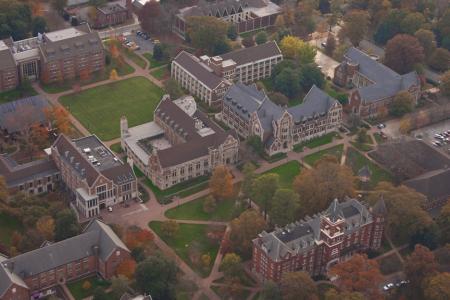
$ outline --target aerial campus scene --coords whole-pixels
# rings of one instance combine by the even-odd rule
[[[446,0],[0,0],[0,300],[187,300],[397,300],[450,300],[450,2]]]

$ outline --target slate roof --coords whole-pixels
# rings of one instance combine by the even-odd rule
[[[221,0],[223,1],[207,2],[205,1],[198,4],[198,5],[179,10],[179,15],[183,18],[194,16],[207,16],[211,14],[212,16],[216,16],[216,12],[219,11],[220,15],[222,16],[226,9],[229,15],[232,9],[233,9],[237,12],[241,6],[243,10],[248,7],[261,8],[268,5],[262,0],[247,0],[243,1],[233,0]]]
[[[440,169],[431,171],[421,175],[413,179],[404,182],[405,185],[409,187],[426,196],[430,200],[444,200],[450,198],[450,169]]]
[[[185,51],[182,51],[175,57],[174,61],[195,77],[210,89],[213,89],[220,85],[223,81],[223,79],[215,74],[210,68],[203,63],[198,58],[191,54]]]
[[[55,164],[52,160],[47,158],[20,165],[19,165],[12,159],[5,155],[0,155],[0,176],[3,176],[5,179],[8,187],[14,187],[27,182],[36,178],[40,178],[51,175],[60,173]]]
[[[238,66],[243,65],[270,57],[277,56],[282,56],[281,51],[275,41],[271,41],[266,43],[246,48],[232,51],[219,56],[225,60],[232,59]]]
[[[98,248],[98,256],[102,261],[106,261],[109,257],[117,248],[129,252],[129,250],[113,231],[110,227],[98,220],[93,220],[80,235],[36,249],[2,261],[0,269],[0,279],[6,278],[4,274],[2,276],[2,269],[10,274],[14,274],[15,278],[9,279],[9,283],[14,280],[23,279],[40,273],[45,272],[66,264],[95,254]],[[0,280],[0,296],[11,285]]]
[[[44,110],[49,107],[48,101],[40,96],[33,96],[9,102],[0,105],[0,129],[6,129],[10,134],[21,130],[25,125],[29,127],[35,123],[43,124],[46,122],[47,118]]]
[[[0,299],[3,295],[10,287],[13,284],[27,288],[28,288],[24,281],[18,276],[3,266],[2,262],[3,262],[8,259],[0,254]]]
[[[393,96],[402,90],[406,90],[415,85],[420,85],[417,73],[414,71],[404,75],[401,75],[384,65],[376,61],[363,52],[356,48],[353,47],[348,49],[344,56],[345,60],[351,63],[355,63],[359,65],[359,69],[358,71],[369,79],[375,83],[357,89],[362,99],[367,102],[371,102]]]
[[[288,253],[295,254],[307,252],[320,240],[320,224],[322,218],[328,218],[334,221],[342,218],[346,224],[345,232],[351,233],[356,229],[372,221],[372,217],[367,207],[355,199],[346,198],[344,202],[340,202],[336,199],[332,202],[327,210],[311,217],[307,217],[303,220],[292,223],[269,233],[263,231],[258,237],[253,240],[253,243],[259,246],[270,257],[276,261],[280,260]]]
[[[193,116],[193,118],[187,114],[169,98],[165,97],[161,101],[156,110],[155,113],[162,114],[163,112],[165,116],[170,116],[170,119],[175,121],[172,126],[178,124],[178,128],[182,128],[187,133],[186,142],[175,145],[169,148],[157,151],[157,155],[160,163],[163,168],[177,165],[193,159],[207,155],[210,147],[216,148],[226,140],[231,135],[236,138],[236,133],[232,130],[226,132],[214,123],[204,114],[201,111],[197,110]],[[201,136],[195,127],[194,117],[202,121],[205,127],[212,129],[214,133],[205,136]]]

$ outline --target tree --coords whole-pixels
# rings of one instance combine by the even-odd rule
[[[422,228],[420,228],[415,232],[414,232],[410,238],[409,245],[410,243],[410,248],[413,249],[416,244],[420,244],[427,247],[432,250],[436,249],[438,245],[438,230],[439,230],[436,224],[432,223],[427,226]]]
[[[414,107],[414,100],[412,96],[409,92],[405,91],[401,91],[394,97],[393,101],[390,105],[389,107],[389,111],[392,116],[400,117],[412,111]]]
[[[139,10],[138,14],[138,18],[140,22],[141,26],[142,29],[147,32],[152,33],[159,32],[160,30],[160,25],[159,27],[157,23],[157,19],[161,14],[161,7],[159,2],[155,0],[151,0],[151,1],[146,2],[143,7]]]
[[[153,48],[153,55],[152,55],[155,60],[159,61],[163,61],[165,57],[161,44],[155,44]]]
[[[425,22],[425,18],[424,18],[423,14],[422,14],[418,12],[412,12],[414,13],[409,13],[401,22],[400,27],[401,25],[401,32],[407,34],[412,35],[422,27]]]
[[[264,147],[259,136],[254,135],[249,137],[248,137],[246,142],[258,155],[262,156],[264,153]]]
[[[279,226],[283,226],[292,222],[296,220],[296,213],[299,208],[299,197],[293,190],[289,189],[279,188],[275,193],[271,201],[270,216],[271,223]]]
[[[112,81],[117,81],[119,79],[118,74],[116,70],[117,69],[112,69],[110,73],[110,75],[109,79]]]
[[[47,27],[46,21],[43,17],[39,16],[32,18],[31,28],[32,26],[32,35],[37,37],[38,33],[42,33],[40,34],[47,32],[48,28]]]
[[[411,284],[410,286],[417,292],[421,292],[424,281],[426,277],[432,276],[437,273],[437,264],[435,260],[434,254],[426,247],[419,244],[415,246],[414,252],[405,260],[404,266],[404,270],[407,278],[410,280]]]
[[[31,149],[34,150],[41,150],[47,147],[49,142],[49,137],[47,129],[39,124],[33,124],[30,128],[29,137],[31,144]]]
[[[311,300],[318,299],[317,290],[316,284],[314,282],[306,272],[289,272],[282,275],[280,283],[280,288],[283,300]]]
[[[301,64],[306,64],[314,62],[314,58],[317,52],[315,48],[309,44],[296,37],[290,35],[285,37],[281,40],[280,47],[283,55],[287,58],[298,60]]]
[[[161,232],[164,236],[168,237],[172,237],[176,235],[179,230],[179,224],[174,220],[166,220],[168,221],[164,221],[161,225]]]
[[[57,12],[62,13],[64,9],[67,5],[67,0],[51,0],[51,5]]]
[[[376,43],[383,44],[383,45],[389,40],[393,38],[397,34],[401,33],[401,23],[403,19],[404,19],[406,15],[406,11],[397,9],[392,9],[382,21],[379,25],[374,35],[374,39]]]
[[[344,20],[344,24],[340,32],[340,37],[341,43],[347,37],[354,46],[358,46],[360,42],[365,36],[368,30],[368,23],[369,17],[367,12],[359,10],[353,10],[345,15]]]
[[[76,235],[80,233],[80,227],[76,216],[73,211],[69,209],[65,209],[56,215],[55,230],[55,240],[60,241]]]
[[[266,228],[266,224],[264,218],[257,212],[253,210],[246,210],[237,218],[231,221],[230,226],[230,231],[229,238],[231,245],[235,252],[239,253],[243,257],[247,258],[251,256],[252,245],[252,241],[260,232]]]
[[[440,229],[440,233],[441,241],[444,243],[450,242],[450,201],[448,201],[442,208],[438,218],[437,219],[437,224],[439,225]]]
[[[92,288],[92,285],[90,281],[86,280],[85,280],[82,285],[83,290],[88,290]]]
[[[151,256],[137,265],[135,274],[136,288],[142,293],[151,294],[153,299],[159,300],[166,299],[175,299],[174,291],[177,278],[177,267],[174,262],[169,260],[162,256]]]
[[[224,257],[220,265],[220,270],[224,273],[226,277],[239,277],[242,271],[241,258],[240,256],[234,253],[227,253]]]
[[[296,220],[305,216],[314,214],[327,208],[333,199],[344,199],[344,197],[354,195],[354,178],[352,170],[346,166],[342,166],[335,161],[326,158],[317,162],[313,169],[308,169],[304,170],[294,179],[293,188],[300,197],[300,204],[301,210],[297,212]]]
[[[357,143],[362,144],[366,143],[369,137],[368,137],[367,133],[367,129],[363,128],[361,128],[360,130],[359,128],[357,135],[357,140],[356,138]]]
[[[437,48],[432,54],[428,62],[430,66],[434,69],[438,71],[445,71],[449,69],[450,67],[450,51],[446,49],[442,48]]]
[[[325,51],[328,56],[332,57],[333,55],[333,53],[336,48],[336,41],[333,35],[331,34],[329,34],[326,41]]]
[[[244,178],[241,185],[241,191],[245,197],[251,197],[252,193],[252,189],[253,183],[256,177],[256,176],[255,172],[256,168],[254,164],[250,162],[246,162],[243,167],[242,172],[244,174]]]
[[[325,292],[325,299],[323,300],[364,300],[366,299],[363,294],[362,294],[358,292],[346,292],[348,291],[338,292],[336,289],[332,288]]]
[[[293,69],[289,68],[285,68],[275,77],[274,86],[276,90],[282,93],[291,99],[295,97],[300,91],[299,75],[297,71]]]
[[[334,265],[329,271],[332,276],[338,276],[337,284],[343,291],[354,292],[358,292],[363,294],[370,299],[379,299],[380,295],[379,285],[382,283],[383,277],[380,271],[378,263],[374,260],[368,259],[366,254],[355,254],[348,260]]]
[[[268,212],[271,207],[271,201],[276,192],[279,187],[279,175],[274,173],[268,173],[260,176],[256,178],[253,182],[253,186],[252,199],[258,199],[258,203],[259,203],[264,213],[264,217],[266,217]]]
[[[278,285],[274,282],[269,280],[270,281],[265,281],[261,292],[258,300],[282,300],[281,293],[281,292]]]
[[[431,300],[443,300],[450,299],[450,273],[444,272],[431,277],[426,280],[426,284],[424,286],[424,294],[426,299]]]
[[[46,240],[51,241],[53,238],[54,233],[55,225],[54,219],[50,216],[46,215],[38,219],[37,223],[36,224],[36,229],[43,235]]]
[[[202,264],[204,268],[208,268],[210,266],[211,262],[211,256],[208,254],[203,254],[201,257]]]
[[[216,208],[217,204],[215,198],[211,195],[210,194],[203,202],[203,211],[207,213],[212,213]]]
[[[284,107],[289,105],[289,98],[288,98],[283,94],[279,92],[272,92],[268,95],[271,100],[271,101],[280,106],[282,106]]]
[[[0,176],[0,204],[5,204],[7,199],[9,195],[8,189],[6,183],[5,177],[4,176]]]
[[[228,40],[221,40],[216,43],[213,50],[213,55],[221,55],[230,51],[231,49],[230,42],[229,44]]]
[[[116,276],[111,279],[111,296],[112,296],[116,299],[120,299],[125,293],[129,291],[130,287],[129,288],[130,283],[129,279],[125,276],[119,275],[120,276]]]
[[[169,78],[164,84],[165,91],[170,95],[171,99],[177,99],[184,95],[183,89],[181,87],[175,79]]]
[[[48,120],[51,128],[57,129],[59,133],[66,134],[66,135],[71,133],[72,129],[69,114],[66,109],[65,109],[61,106],[52,106],[52,108],[48,109],[45,111],[46,117]]]
[[[224,165],[218,165],[214,170],[209,182],[209,186],[212,194],[214,198],[220,200],[230,198],[233,194],[233,177],[229,169]]]
[[[410,72],[414,69],[414,65],[420,63],[424,60],[424,56],[423,49],[418,40],[413,36],[402,34],[396,35],[396,36],[387,42],[385,53],[385,64],[392,69],[400,74],[404,74]]]
[[[93,296],[93,300],[108,300],[109,298],[109,297],[106,293],[102,287],[97,287],[94,291]]]
[[[434,33],[432,31],[424,29],[420,29],[413,34],[417,38],[423,49],[425,58],[426,57],[430,57],[436,48],[436,42]]]
[[[242,45],[247,48],[251,47],[255,45],[255,41],[253,37],[254,36],[248,35],[250,36],[245,36],[241,41]]]
[[[368,201],[372,204],[379,200],[379,197],[382,196],[385,202],[387,209],[387,214],[385,224],[386,231],[388,232],[397,239],[404,241],[409,240],[412,235],[422,229],[430,226],[434,223],[430,215],[421,207],[426,200],[425,196],[403,185],[395,187],[390,183],[382,182],[377,185],[374,193],[370,195]]]
[[[230,24],[228,27],[227,32],[227,36],[230,40],[235,41],[237,39],[238,35],[237,28],[235,24]]]
[[[325,80],[324,75],[321,70],[320,70],[316,64],[309,64],[305,65],[302,65],[300,69],[299,76],[299,82],[302,89],[305,94],[310,90],[313,85],[317,86],[318,88],[322,88],[325,84]]]
[[[440,88],[441,93],[445,96],[450,97],[450,71],[446,71],[441,77],[441,81]]]
[[[121,277],[129,279],[132,279],[134,275],[136,268],[136,262],[132,259],[126,259],[119,264],[116,269],[116,274]]]
[[[260,31],[260,32],[256,34],[255,39],[256,44],[258,44],[258,45],[266,43],[268,39],[267,33],[264,31]]]
[[[196,48],[205,50],[207,53],[212,54],[217,44],[226,40],[228,24],[224,21],[212,16],[198,16],[194,17],[190,17],[187,19],[188,29],[188,34],[191,40],[192,45]]]

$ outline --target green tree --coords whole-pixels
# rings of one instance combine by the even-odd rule
[[[237,28],[235,24],[230,24],[228,27],[227,32],[227,36],[230,40],[235,41],[237,39],[238,35]]]
[[[430,66],[434,69],[438,71],[445,71],[449,69],[450,67],[450,53],[447,49],[441,48],[437,48],[432,54],[428,62]]]
[[[94,291],[93,296],[93,300],[108,300],[109,298],[109,297],[106,293],[102,287],[97,287]]]
[[[403,19],[404,19],[406,15],[406,11],[397,9],[392,9],[379,25],[374,35],[374,39],[376,43],[382,44],[384,45],[388,41],[401,32],[401,23]]]
[[[139,292],[149,294],[151,294],[153,299],[159,300],[166,299],[175,299],[175,286],[177,282],[177,267],[174,262],[169,260],[162,256],[158,255],[159,256],[151,256],[138,264],[136,269],[135,276],[136,286]]]
[[[284,274],[281,279],[280,284],[280,288],[283,300],[306,300],[317,299],[318,295],[316,284],[314,282],[306,272],[290,272]]]
[[[171,99],[177,99],[184,95],[183,89],[181,87],[177,81],[171,78],[166,81],[165,80],[164,87],[166,92],[170,95]]]
[[[43,33],[47,32],[48,28],[47,27],[46,21],[43,17],[37,16],[35,17],[34,17],[31,24],[32,30],[32,35],[37,37],[38,33]]]
[[[56,215],[55,230],[55,240],[60,241],[74,236],[80,233],[80,226],[78,222],[77,218],[73,211],[69,209],[65,209]]]
[[[168,221],[164,221],[161,225],[161,232],[164,236],[168,237],[172,237],[176,235],[178,233],[179,229],[179,224],[174,220],[166,220]]]
[[[302,65],[300,69],[299,76],[299,82],[302,89],[305,94],[310,90],[313,85],[317,86],[319,88],[323,88],[325,84],[325,80],[324,75],[321,71],[316,64],[308,64],[306,65]]]
[[[205,50],[208,54],[213,54],[215,49],[218,44],[225,41],[227,36],[228,26],[226,22],[219,19],[215,17],[205,16],[196,16],[194,17],[190,17],[187,19],[188,27],[188,32],[192,45],[196,48]]]
[[[268,39],[267,33],[264,31],[260,31],[262,32],[257,33],[255,37],[255,41],[258,45],[266,43]]]
[[[298,73],[295,69],[287,68],[281,71],[279,75],[277,75],[274,82],[274,86],[276,90],[282,93],[291,99],[295,97],[299,93],[300,89],[300,82]]]
[[[270,217],[271,223],[275,224],[279,226],[283,226],[292,222],[296,220],[296,213],[298,210],[300,205],[299,202],[299,197],[293,190],[280,188],[275,193],[271,201],[271,205],[269,213]]]
[[[412,111],[414,107],[414,100],[412,96],[409,92],[405,91],[400,91],[394,98],[392,103],[390,104],[389,109],[390,114],[397,117],[400,117]]]
[[[130,283],[128,278],[122,275],[118,275],[116,278],[116,276],[111,279],[111,295],[116,299],[120,299],[125,293],[129,291],[130,287],[129,286]]]
[[[412,35],[418,30],[422,27],[425,22],[425,18],[424,18],[423,14],[422,14],[418,12],[413,12],[415,13],[409,13],[401,22],[400,27],[401,25],[401,30],[402,32],[407,34]]]
[[[258,300],[282,300],[281,293],[279,286],[275,282],[268,280],[270,281],[265,281],[261,292]]]
[[[353,10],[345,15],[344,20],[344,24],[340,32],[341,41],[345,41],[343,40],[347,37],[354,46],[358,46],[360,42],[365,36],[368,30],[369,21],[369,17],[367,12],[359,10]]]
[[[272,173],[268,173],[260,176],[254,180],[253,185],[253,199],[258,199],[258,203],[259,203],[264,213],[265,218],[267,216],[267,212],[271,209],[271,203],[276,191],[279,187],[279,175]]]
[[[410,72],[414,69],[414,65],[423,62],[424,56],[423,49],[416,37],[404,34],[400,34],[395,36],[395,37],[388,41],[385,51],[385,64],[392,69],[400,74],[404,74]]]
[[[424,29],[418,29],[420,30],[416,31],[414,35],[418,40],[422,47],[423,48],[425,57],[429,57],[433,53],[436,48],[436,42],[434,33],[432,31]]]
[[[224,257],[220,265],[220,270],[225,273],[224,274],[225,276],[230,278],[233,277],[238,277],[240,276],[242,271],[243,271],[242,261],[240,256],[234,253],[227,253]]]
[[[230,230],[229,239],[232,249],[242,257],[247,258],[251,258],[252,248],[252,240],[267,227],[264,219],[259,213],[252,209],[244,211],[238,218],[232,220],[230,224]]]
[[[248,137],[246,142],[255,152],[261,156],[264,154],[264,147],[259,136],[254,135],[249,137]]]
[[[249,198],[252,194],[252,189],[253,183],[256,177],[256,176],[255,172],[256,168],[254,164],[250,162],[246,162],[243,167],[242,172],[244,174],[244,178],[241,185],[241,190],[244,196]]]

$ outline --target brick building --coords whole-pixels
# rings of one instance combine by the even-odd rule
[[[138,168],[152,181],[154,185],[163,190],[179,183],[193,179],[200,176],[208,176],[216,166],[236,163],[238,159],[239,140],[233,130],[226,132],[209,119],[206,115],[197,109],[196,103],[192,96],[188,96],[172,101],[168,96],[164,96],[154,112],[154,121],[131,128],[129,128],[126,118],[121,119],[121,144],[129,159]]]
[[[0,300],[22,300],[37,299],[54,293],[55,286],[94,274],[109,280],[115,273],[117,266],[123,261],[131,258],[130,251],[110,227],[98,220],[93,220],[80,235],[55,243],[47,243],[40,248],[11,258],[0,256]]]
[[[92,73],[100,71],[104,69],[105,61],[105,56],[103,44],[97,32],[92,32],[88,24],[78,26],[42,34],[36,37],[18,41],[14,41],[10,38],[0,42],[0,91],[10,90],[16,88],[22,81],[27,80],[34,81],[39,79],[45,83],[58,82],[71,79],[78,77],[89,77]]]
[[[221,0],[223,1],[211,2],[203,1],[194,6],[181,8],[175,16],[175,20],[172,28],[175,33],[184,38],[188,27],[189,17],[202,16],[212,16],[229,23],[235,24],[238,33],[242,33],[255,30],[269,27],[274,25],[277,17],[281,13],[282,9],[274,3],[268,0],[247,0],[243,1],[233,0]]]
[[[400,75],[386,66],[378,62],[360,50],[355,48],[350,48],[344,55],[344,61],[336,67],[333,80],[338,85],[351,89],[349,96],[349,103],[347,107],[349,111],[364,118],[369,117],[375,117],[379,114],[384,114],[388,112],[388,108],[394,97],[401,91],[408,91],[417,103],[420,96],[420,79],[415,71],[402,75]]]
[[[255,274],[263,280],[271,280],[278,282],[284,273],[298,271],[304,271],[313,276],[323,274],[333,265],[348,259],[355,253],[371,249],[377,250],[380,246],[384,230],[384,219],[386,208],[382,197],[373,208],[369,208],[355,199],[347,199],[340,204],[336,198],[327,210],[311,217],[307,217],[303,220],[293,223],[269,233],[264,231],[253,240],[252,268]]]
[[[277,153],[293,151],[293,146],[300,143],[336,130],[340,126],[342,119],[342,107],[340,103],[315,86],[311,88],[301,104],[288,108],[280,106],[271,101],[263,91],[259,91],[255,85],[251,86],[237,83],[228,90],[224,97],[221,116],[223,122],[230,127],[235,129],[238,134],[244,138],[256,135],[261,141],[266,151],[270,156]]]
[[[89,136],[72,141],[64,135],[60,135],[51,148],[51,155],[60,173],[62,183],[71,194],[74,200],[71,205],[75,210],[80,218],[92,218],[99,215],[101,209],[129,201],[137,198],[137,179],[131,167],[119,159],[95,136]]]
[[[219,56],[210,57],[205,55],[198,58],[193,55],[183,51],[178,54],[172,62],[171,77],[177,81],[182,87],[188,90],[195,96],[206,102],[209,106],[220,106],[221,101],[224,94],[233,82],[251,83],[271,76],[272,69],[283,59],[281,52],[276,42],[272,41],[267,43],[243,49],[236,50]]]
[[[118,2],[111,2],[96,8],[96,17],[92,24],[92,28],[102,28],[119,24],[126,22],[128,19],[132,18],[131,4],[125,4]]]

